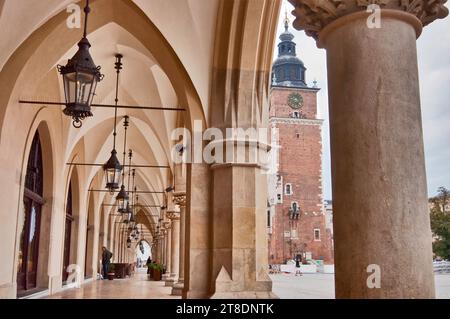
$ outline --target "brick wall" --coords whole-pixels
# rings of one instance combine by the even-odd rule
[[[331,236],[326,230],[322,188],[322,146],[321,129],[322,121],[317,120],[317,90],[301,89],[274,88],[272,91],[270,113],[272,127],[279,128],[279,173],[283,178],[283,184],[292,183],[292,195],[286,195],[283,190],[283,203],[276,205],[275,214],[272,221],[272,233],[269,237],[269,264],[283,263],[291,258],[298,252],[310,252],[313,259],[323,259],[326,264],[333,264],[333,258]],[[302,95],[305,104],[300,110],[303,119],[294,119],[291,114],[294,110],[288,106],[288,96],[295,91]],[[301,212],[298,220],[289,220],[289,212],[292,202],[297,202]],[[314,238],[314,229],[320,230],[320,241]],[[286,238],[284,233],[291,231],[291,235]]]

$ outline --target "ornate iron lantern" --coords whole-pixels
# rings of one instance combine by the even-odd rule
[[[127,248],[131,248],[131,245],[132,241],[130,237],[127,239]]]
[[[119,188],[119,181],[121,173],[121,172],[123,168],[119,161],[117,157],[117,153],[115,149],[113,149],[111,153],[111,156],[108,161],[104,164],[103,168],[105,173],[106,184],[106,188],[110,191],[111,194],[113,194],[115,190]]]
[[[82,120],[93,115],[91,111],[91,106],[93,98],[95,94],[97,83],[101,81],[105,76],[100,72],[101,66],[96,66],[89,52],[91,45],[86,37],[87,35],[87,27],[88,15],[90,11],[89,4],[89,0],[87,0],[84,10],[85,14],[85,20],[83,37],[78,44],[79,49],[76,53],[68,62],[65,66],[58,65],[58,72],[62,74],[65,94],[65,101],[66,107],[63,111],[64,114],[73,118],[73,127],[80,128],[82,125]]]
[[[120,190],[116,198],[118,208],[118,212],[124,214],[127,212],[127,206],[129,198],[129,197],[126,191],[125,192],[125,187],[126,186],[122,185]]]
[[[135,219],[134,214],[131,210],[130,208],[131,213],[130,211],[130,223],[135,223]]]
[[[117,157],[116,144],[116,140],[117,132],[116,128],[117,120],[117,114],[118,92],[119,76],[122,65],[121,60],[123,56],[117,53],[116,58],[115,67],[117,75],[116,80],[116,84],[115,113],[114,117],[113,138],[113,148],[111,152],[111,156],[108,161],[104,164],[103,168],[105,173],[106,183],[106,187],[112,195],[115,190],[119,189],[119,182],[121,174],[123,167],[120,163]],[[124,123],[124,132],[125,130],[124,138],[126,144],[126,135],[129,124],[128,120],[128,116],[125,116]],[[124,162],[125,165],[125,159]]]

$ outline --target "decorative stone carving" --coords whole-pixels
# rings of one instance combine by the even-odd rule
[[[166,217],[171,220],[179,220],[180,218],[180,213],[175,211],[169,211],[166,213]]]
[[[173,196],[173,202],[181,207],[185,207],[186,205],[186,193],[174,193]]]
[[[171,222],[169,221],[164,221],[163,224],[164,230],[167,230],[171,228]]]
[[[367,7],[372,4],[377,4],[383,9],[389,9],[398,10],[410,13],[416,16],[422,23],[425,26],[429,24],[435,20],[444,18],[448,15],[449,11],[444,5],[448,0],[289,0],[295,7],[293,14],[296,18],[293,24],[296,29],[305,31],[307,35],[311,36],[317,39],[320,32],[323,28],[335,20],[343,16],[360,11],[367,10]]]

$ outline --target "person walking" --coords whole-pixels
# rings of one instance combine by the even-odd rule
[[[110,261],[113,255],[106,247],[102,247],[102,261],[103,275],[103,279],[107,279],[107,275],[109,270]]]

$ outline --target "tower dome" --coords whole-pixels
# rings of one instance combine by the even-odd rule
[[[286,17],[284,22],[285,26],[285,31],[279,36],[280,42],[278,45],[278,56],[273,65],[272,74],[272,86],[285,87],[307,87],[305,79],[306,68],[301,60],[297,57],[296,50],[296,43],[293,41],[295,37],[289,30],[289,20],[286,12]]]

